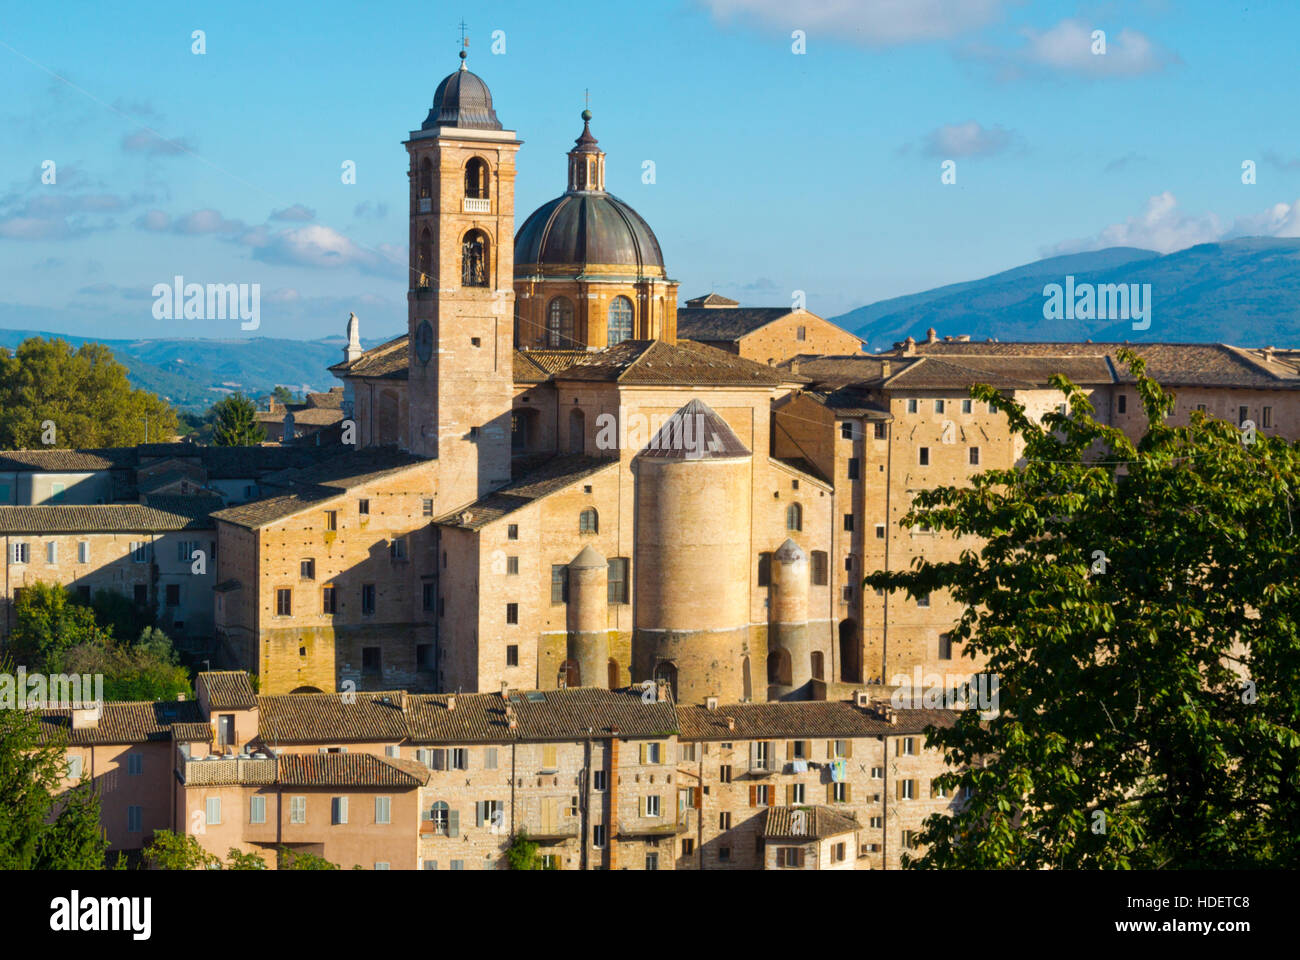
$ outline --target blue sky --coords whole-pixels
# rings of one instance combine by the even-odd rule
[[[678,3],[318,3],[9,4],[0,36],[0,325],[117,338],[184,336],[312,338],[341,333],[349,310],[357,311],[366,337],[396,334],[405,326],[406,134],[422,123],[438,81],[455,68],[461,17],[470,25],[470,67],[489,83],[501,121],[521,135],[515,223],[564,189],[565,153],[579,132],[584,88],[590,90],[594,132],[608,154],[607,187],[637,208],[656,231],[683,299],[713,289],[753,305],[789,304],[794,290],[806,291],[808,309],[829,317],[868,302],[993,273],[1053,253],[1128,244],[1163,251],[1235,235],[1300,236],[1300,144],[1296,136],[1294,38],[1300,31],[1300,3],[1167,0],[1089,3],[988,0],[690,0]],[[232,322],[155,321],[150,290],[178,273],[190,282],[260,283],[263,321],[255,334]],[[341,183],[341,163],[356,163],[357,183]],[[956,163],[956,184],[941,183],[943,161]],[[1097,29],[1106,31],[1106,54],[1090,52]],[[206,53],[192,53],[192,31],[204,30]],[[55,161],[55,184],[41,183],[43,162]],[[641,182],[644,160],[655,161],[655,184]],[[1256,184],[1241,183],[1246,160],[1256,163]],[[505,53],[490,52],[497,31],[504,31]],[[804,31],[806,53],[793,52],[796,31]]]

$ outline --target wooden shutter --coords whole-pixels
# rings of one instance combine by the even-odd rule
[[[695,809],[701,809],[702,805],[702,790],[700,787],[692,788],[692,807]]]
[[[834,782],[827,783],[827,803],[835,803],[834,795],[835,787]]]
[[[851,784],[845,781],[844,786],[844,802],[847,803],[851,802]]]
[[[438,770],[447,770],[447,750],[439,748],[432,750],[433,769]]]
[[[903,799],[903,786],[905,781],[899,780],[896,783],[896,799]]]
[[[485,816],[485,803],[482,801],[476,801],[476,826],[481,828],[484,824]]]
[[[835,755],[834,749],[835,745],[835,740],[827,740],[826,755],[828,759],[834,759]]]
[[[786,756],[787,761],[793,761],[795,754],[795,741],[787,741],[787,758]]]
[[[448,837],[458,837],[459,833],[459,811],[448,809]]]
[[[769,807],[775,805],[775,795],[776,793],[774,785],[768,785],[767,794],[767,804]]]
[[[752,784],[749,787],[749,805],[753,807],[757,806],[757,786]]]
[[[758,760],[758,743],[754,741],[751,741],[750,746],[750,768],[753,769],[757,766]]]
[[[804,848],[800,847],[797,851],[797,864],[799,868],[804,868],[805,864],[805,856],[806,852]]]
[[[639,746],[639,763],[643,765],[647,763],[647,744],[641,743]]]
[[[852,739],[845,739],[845,758],[852,758],[853,754],[853,743]]]

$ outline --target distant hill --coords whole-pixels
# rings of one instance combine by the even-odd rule
[[[833,321],[867,340],[868,349],[886,348],[909,335],[921,340],[930,326],[942,335],[969,334],[975,339],[1047,341],[1102,340],[1225,342],[1241,346],[1300,345],[1300,238],[1247,238],[1200,245],[1166,255],[1142,249],[1121,247],[1045,259],[981,279],[874,303],[835,317]],[[1150,329],[1134,331],[1130,320],[1045,320],[1043,287],[1049,283],[1064,284],[1066,275],[1073,275],[1076,284],[1151,283],[1152,308]]]
[[[345,338],[338,336],[311,341],[265,338],[239,339],[168,339],[122,340],[74,336],[42,331],[0,329],[0,346],[12,349],[29,337],[61,338],[76,346],[87,341],[104,343],[128,370],[131,384],[158,394],[179,409],[194,412],[204,411],[223,395],[237,391],[256,397],[268,393],[278,384],[296,391],[324,391],[339,383],[325,368],[341,360]],[[370,347],[384,340],[363,340],[363,346]]]

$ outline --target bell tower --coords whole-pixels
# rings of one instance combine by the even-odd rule
[[[410,252],[408,302],[409,363],[408,372],[409,441],[412,452],[441,460],[436,512],[443,513],[468,503],[510,480],[510,426],[513,380],[513,254],[515,156],[521,144],[514,131],[502,129],[486,84],[466,67],[467,52],[460,50],[461,66],[438,85],[428,117],[404,144],[409,154],[410,206]]]

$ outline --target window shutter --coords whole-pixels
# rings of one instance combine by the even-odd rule
[[[481,828],[483,826],[485,818],[485,802],[481,801],[476,801],[476,826]]]
[[[433,762],[433,769],[438,770],[447,770],[447,750],[439,748],[432,750]]]
[[[903,787],[904,781],[898,780],[896,783],[896,799],[903,799]]]
[[[853,752],[853,741],[850,739],[845,739],[845,758],[852,758]]]
[[[903,756],[903,742],[901,738],[896,740],[896,756]]]
[[[835,754],[834,751],[835,742],[832,740],[827,740],[827,752],[826,754],[828,759],[834,759]]]
[[[846,782],[844,785],[844,802],[847,803],[851,802],[851,784]]]
[[[758,746],[757,742],[750,742],[750,765],[752,769],[758,765]]]
[[[647,814],[647,801],[645,797],[640,797],[638,800],[638,815],[644,818]],[[644,746],[642,748],[644,751]]]
[[[795,741],[787,741],[786,757],[787,761],[793,761],[795,754]]]
[[[700,787],[692,788],[692,807],[695,809],[701,809],[702,805],[702,790]]]
[[[776,793],[774,785],[769,785],[767,792],[767,805],[770,807],[775,805],[775,795]]]
[[[643,743],[639,745],[639,763],[644,765],[647,761],[647,745]]]
[[[787,805],[792,806],[795,804],[795,784],[787,784],[786,790],[787,794]]]
[[[757,806],[757,786],[752,784],[749,787],[749,805],[753,807]]]
[[[827,784],[827,803],[834,803],[835,782],[831,782]]]
[[[797,863],[799,868],[803,868],[805,865],[805,860],[806,852],[804,848],[799,848],[797,852]]]
[[[459,837],[459,811],[455,810],[448,810],[448,837]]]

